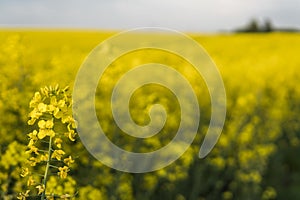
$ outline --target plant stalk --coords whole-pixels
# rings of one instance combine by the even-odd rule
[[[46,194],[46,186],[48,177],[48,173],[49,171],[51,158],[52,150],[52,137],[50,137],[49,141],[48,152],[48,156],[47,163],[44,176],[43,180],[44,190],[41,196],[41,200],[45,200]]]

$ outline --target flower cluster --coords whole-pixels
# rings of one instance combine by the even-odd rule
[[[29,140],[26,153],[30,154],[27,161],[27,165],[23,167],[20,175],[27,178],[27,187],[26,191],[18,194],[18,199],[26,199],[32,190],[35,195],[40,195],[42,200],[51,197],[47,193],[47,181],[50,175],[55,175],[63,179],[67,178],[70,166],[74,161],[71,155],[67,155],[62,146],[68,141],[75,142],[76,132],[75,130],[76,126],[75,121],[72,116],[72,100],[69,91],[69,86],[61,90],[58,85],[54,87],[46,87],[35,93],[29,105],[32,110],[29,114],[28,124],[34,126],[33,131],[28,134],[28,138]],[[60,194],[65,197],[69,195],[71,197],[69,194]]]

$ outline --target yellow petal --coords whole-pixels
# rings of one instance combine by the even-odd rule
[[[39,103],[38,106],[38,110],[41,112],[46,112],[47,110],[47,105],[43,103]]]
[[[55,136],[55,132],[52,130],[47,130],[47,134],[48,136],[53,138]]]
[[[38,123],[38,127],[42,129],[44,129],[46,124],[47,123],[43,120],[40,120]]]
[[[42,139],[47,136],[47,132],[44,130],[40,130],[38,134],[38,138],[41,139]]]
[[[51,129],[51,127],[52,129],[54,125],[53,120],[47,120],[45,124],[45,128]]]
[[[43,193],[45,189],[45,186],[43,184],[41,185],[36,186],[36,187],[38,190],[38,195]]]
[[[75,140],[76,132],[75,134],[74,130],[70,130],[68,136],[71,141],[75,141]]]
[[[29,119],[27,123],[29,124],[27,125],[33,125],[35,123],[36,119],[32,118],[30,120]]]

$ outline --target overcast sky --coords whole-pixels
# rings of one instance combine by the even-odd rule
[[[262,21],[269,18],[275,26],[300,28],[300,0],[179,0],[77,0],[0,0],[0,26],[25,27],[46,27],[75,28],[110,29],[126,29],[149,26],[162,27],[174,29],[181,31],[191,31],[214,32],[220,30],[228,30],[245,25],[251,18],[256,18]]]

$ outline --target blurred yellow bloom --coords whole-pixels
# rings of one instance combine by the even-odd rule
[[[42,184],[35,187],[38,189],[38,195],[42,194],[45,190],[45,186]]]
[[[26,197],[30,196],[29,195],[30,190],[26,190],[25,194],[24,192],[19,193],[17,197],[17,199],[22,200],[26,200]]]
[[[30,101],[30,106],[29,104],[30,108],[31,108],[35,107],[37,104],[41,102],[42,98],[40,93],[38,92],[37,91],[34,95],[33,99]]]
[[[49,90],[46,86],[45,88],[41,88],[41,93],[46,96],[48,97],[49,95]]]
[[[38,148],[32,145],[30,147],[29,145],[29,150],[26,151],[26,153],[35,153],[36,155],[40,154],[38,152]]]
[[[41,116],[42,116],[43,113],[41,112],[36,108],[35,108],[29,113],[29,117],[32,119],[29,119],[27,123],[30,125],[33,125],[37,119]]]
[[[56,107],[57,107],[61,108],[65,106],[65,101],[63,100],[59,100],[57,103],[57,100],[55,96],[52,96],[50,100],[50,104]]]
[[[54,137],[55,136],[55,132],[53,130],[49,130],[48,129],[47,134],[49,137]]]
[[[39,128],[42,129],[49,129],[53,128],[54,125],[53,120],[53,119],[49,120],[46,120],[48,121],[42,120],[41,119],[38,123]]]
[[[32,176],[29,176],[28,180],[27,181],[27,186],[31,186],[35,184],[35,181]]]
[[[50,99],[50,104],[54,106],[56,106],[57,105],[57,101],[56,96],[52,96]]]
[[[29,174],[29,169],[26,167],[25,169],[23,166],[20,176],[25,177]]]
[[[46,124],[45,120],[40,120],[38,123],[38,127],[42,129],[46,128],[45,127],[45,123]]]
[[[39,161],[47,161],[48,159],[48,153],[46,153],[41,155],[40,154]]]
[[[47,200],[55,200],[54,195],[50,195],[52,196],[49,196],[48,195]]]
[[[32,157],[30,157],[28,161],[29,161],[30,166],[36,166],[36,165],[38,161],[36,158]]]
[[[58,107],[64,107],[65,105],[65,101],[63,100],[59,100],[59,102],[57,104]]]
[[[62,150],[54,150],[54,151],[51,156],[51,158],[56,158],[54,159],[61,160],[62,158],[62,156],[66,153]]]
[[[63,141],[62,140],[61,138],[55,138],[54,143],[58,148],[62,148],[62,145],[61,145]]]
[[[71,141],[75,141],[76,132],[74,130],[70,130],[68,133],[68,136]]]
[[[28,125],[33,125],[35,123],[36,119],[34,118],[32,118],[27,121]]]
[[[47,120],[45,126],[45,128],[49,129],[53,128],[54,125],[53,120]]]
[[[37,133],[38,133],[35,129],[34,131],[28,134],[28,136],[31,140],[35,140],[34,141],[38,139],[37,137]]]
[[[51,105],[47,105],[47,111],[51,113],[55,111],[56,107],[54,105],[50,104]]]
[[[39,133],[38,134],[38,138],[41,139],[42,139],[47,136],[52,137],[54,137],[55,136],[55,132],[53,130],[45,129],[40,129]]]
[[[58,171],[58,176],[60,176],[60,178],[64,178],[63,179],[67,177],[67,173],[70,171],[68,167],[66,166],[62,167],[60,167],[58,168],[59,172]]]
[[[53,119],[49,120],[46,120],[48,121],[42,120],[41,119],[38,123],[38,125],[40,129],[38,134],[38,138],[41,139],[42,139],[47,136],[53,137],[55,136],[55,132],[52,130],[51,130],[53,127],[54,126]]]
[[[64,159],[64,163],[69,166],[73,163],[74,163],[74,161],[70,155],[69,157]]]
[[[62,113],[59,108],[55,108],[54,113],[53,114],[55,118],[60,119],[62,117]]]
[[[69,130],[77,128],[76,122],[74,118],[73,117],[69,117],[68,122],[69,123],[67,127],[68,129]]]
[[[38,134],[38,138],[41,139],[45,138],[47,136],[47,132],[46,131],[42,129],[43,130],[40,130]]]
[[[33,146],[35,142],[33,142],[35,141],[31,139],[28,144],[27,146],[29,147]]]
[[[38,106],[38,111],[42,113],[47,111],[47,105],[43,103],[39,103]]]

